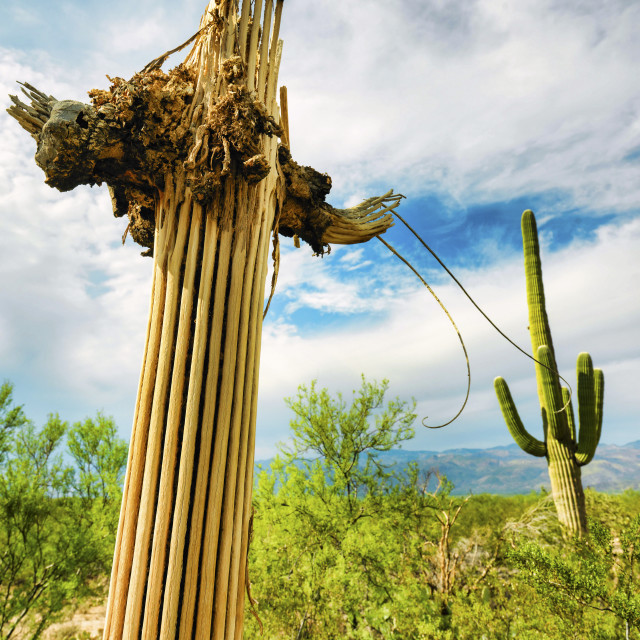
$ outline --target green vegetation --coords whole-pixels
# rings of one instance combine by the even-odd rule
[[[387,386],[364,382],[349,408],[341,396],[334,402],[326,390],[301,387],[296,400],[287,402],[294,412],[292,442],[258,478],[250,572],[258,618],[248,621],[245,636],[276,638],[435,638],[439,639],[556,638],[619,638],[628,621],[630,637],[640,637],[634,617],[620,613],[632,607],[640,589],[630,569],[625,575],[626,600],[616,608],[601,605],[602,592],[617,593],[622,573],[605,572],[598,578],[600,589],[581,593],[581,601],[560,609],[551,587],[542,588],[532,582],[536,560],[525,566],[521,560],[531,554],[554,554],[576,570],[576,581],[591,539],[587,537],[579,542],[564,538],[549,495],[500,497],[487,495],[460,497],[450,495],[452,485],[435,471],[421,475],[414,465],[402,472],[382,466],[374,452],[397,446],[411,435],[412,407],[395,399],[384,407],[383,398]],[[632,492],[613,497],[587,492],[591,510],[620,532],[629,524],[626,515],[640,510],[640,494]]]
[[[560,522],[576,535],[583,535],[587,528],[587,517],[580,468],[592,460],[600,439],[603,413],[604,377],[601,370],[594,369],[589,353],[580,353],[577,364],[577,384],[579,428],[577,432],[569,391],[560,385],[545,301],[537,228],[534,213],[528,209],[522,215],[522,228],[529,324],[533,353],[538,361],[535,365],[538,393],[541,409],[544,441],[539,440],[525,430],[506,382],[501,376],[495,379],[495,389],[505,421],[514,440],[525,452],[535,456],[547,458],[552,493]]]
[[[515,567],[521,569],[520,577],[528,584],[532,585],[536,591],[559,615],[570,622],[590,610],[612,614],[624,628],[624,637],[629,638],[631,629],[640,630],[640,515],[635,515],[617,536],[610,528],[596,521],[591,522],[591,535],[587,538],[574,540],[567,550],[550,549],[532,541],[521,545],[509,554],[509,558]]]
[[[452,496],[452,484],[435,470],[426,473],[411,465],[403,470],[382,464],[377,454],[398,447],[413,436],[414,404],[398,400],[384,401],[388,383],[363,382],[348,401],[312,384],[287,401],[293,413],[291,442],[257,479],[249,573],[255,616],[247,616],[244,638],[293,639],[483,640],[513,639],[640,640],[640,516],[640,492],[630,490],[617,495],[585,492],[591,519],[589,535],[571,538],[558,522],[551,496],[541,493],[513,496]],[[12,402],[10,384],[0,390],[1,493],[0,498],[0,639],[17,638],[14,628],[31,629],[20,638],[36,638],[49,623],[93,592],[104,597],[115,533],[126,446],[118,440],[113,422],[101,416],[69,427],[55,415],[38,431]],[[89,638],[79,629],[72,638]]]
[[[51,415],[44,426],[38,429],[27,419],[21,407],[13,406],[12,385],[4,383],[0,389],[0,637],[4,640],[19,637],[38,638],[45,627],[55,620],[69,602],[101,591],[110,568],[121,496],[122,474],[126,461],[127,446],[117,437],[114,422],[102,416],[69,426],[56,415]],[[62,452],[65,437],[74,465],[65,462]]]

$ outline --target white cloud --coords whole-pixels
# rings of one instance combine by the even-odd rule
[[[276,291],[280,298],[288,300],[285,309],[285,314],[291,314],[302,308],[307,308],[330,313],[351,314],[379,311],[384,308],[384,285],[389,282],[390,274],[380,273],[368,268],[370,261],[362,259],[362,249],[348,249],[338,246],[332,247],[331,254],[323,258],[312,257],[307,246],[299,250],[286,248],[283,242],[281,261]],[[349,278],[341,280],[339,286],[336,286],[338,272],[349,271]],[[379,295],[371,296],[366,293],[375,289]],[[266,282],[270,282],[269,274]]]
[[[593,212],[637,208],[640,202],[634,164],[622,159],[640,146],[640,93],[636,79],[640,48],[634,29],[640,18],[640,4],[621,1],[584,3],[529,0],[508,4],[494,0],[455,2],[401,0],[393,3],[366,0],[302,2],[290,0],[284,12],[281,32],[285,45],[280,78],[289,88],[291,137],[295,158],[329,172],[334,180],[334,198],[355,202],[354,192],[367,196],[372,183],[383,183],[411,195],[434,191],[465,204],[499,200],[551,189],[568,191],[575,205]],[[87,88],[106,85],[104,74],[128,76],[151,59],[186,39],[197,27],[204,4],[190,0],[180,6],[166,2],[143,2],[124,11],[105,11],[97,4],[65,2],[65,11],[73,14],[71,34],[63,11],[45,15],[51,31],[69,36],[50,39],[59,65],[68,58],[73,63],[46,75],[46,86],[63,77],[76,88],[72,97],[85,99]],[[91,48],[82,40],[82,56],[71,53],[86,30],[95,33]],[[13,16],[15,31],[27,29],[23,13]],[[46,62],[42,51],[29,52],[30,61]],[[171,65],[181,60],[181,53],[171,58]],[[100,29],[90,22],[99,15]]]
[[[148,310],[150,260],[138,259],[139,249],[131,244],[122,248],[120,240],[125,224],[113,218],[106,189],[82,187],[63,195],[45,185],[43,173],[34,163],[35,143],[4,110],[0,114],[0,274],[0,360],[3,364],[2,376],[28,385],[16,388],[16,396],[26,403],[28,413],[40,421],[48,411],[60,410],[72,419],[79,419],[99,408],[115,414],[124,432],[129,430],[138,377]],[[72,88],[51,80],[46,69],[34,70],[2,50],[0,57],[0,93],[15,92],[8,79],[25,79],[58,96],[68,95]]]
[[[391,187],[410,196],[434,191],[453,208],[538,192],[562,192],[562,206],[601,215],[639,208],[637,165],[621,160],[640,145],[640,95],[637,78],[640,43],[635,34],[640,4],[627,2],[581,3],[525,0],[519,3],[363,0],[306,2],[287,0],[283,20],[284,56],[280,80],[288,85],[293,157],[333,175],[335,198],[351,204]],[[150,261],[138,258],[136,246],[118,246],[125,225],[112,219],[105,190],[82,189],[62,195],[42,185],[42,174],[33,161],[34,144],[2,110],[0,117],[0,337],[1,375],[15,378],[18,396],[33,416],[57,408],[75,420],[99,407],[115,414],[125,435],[130,425],[148,311]],[[420,413],[437,422],[452,416],[465,394],[466,370],[457,337],[438,307],[392,259],[371,267],[365,250],[336,250],[330,257],[311,260],[305,251],[284,251],[277,293],[287,312],[340,312],[351,324],[326,331],[301,329],[284,313],[268,318],[263,343],[258,452],[272,452],[273,441],[288,436],[288,416],[281,397],[294,394],[298,384],[317,377],[323,385],[347,391],[359,385],[359,373],[392,380],[392,393],[418,399]],[[571,381],[578,351],[589,350],[607,375],[605,441],[635,440],[639,408],[633,381],[638,379],[638,222],[602,228],[594,242],[573,242],[565,250],[543,256],[551,321],[561,369]],[[85,9],[86,29],[96,32],[94,47],[79,54],[71,33],[54,60],[41,52],[0,49],[0,95],[16,92],[15,79],[25,79],[60,98],[86,99],[86,89],[107,84],[103,74],[126,76],[193,33],[202,9],[191,0],[184,5],[139,3],[124,20],[117,10],[98,30]],[[417,447],[483,446],[510,441],[493,397],[492,378],[504,374],[529,425],[538,421],[531,364],[498,337],[451,284],[437,288],[461,329],[471,356],[473,388],[469,406],[460,420],[441,432],[419,431]],[[484,308],[523,346],[528,346],[521,258],[505,252],[497,240],[478,241],[487,266],[459,275]],[[51,30],[66,31],[57,12],[48,18]],[[147,12],[147,21],[136,26],[136,11]],[[26,28],[22,15],[15,29]]]
[[[445,192],[466,203],[506,199],[551,188],[568,190],[580,207],[624,210],[640,204],[636,169],[621,159],[640,144],[640,94],[636,80],[640,46],[633,27],[640,18],[638,3],[608,3],[587,9],[562,3],[525,1],[510,5],[488,1],[472,3],[388,3],[355,1],[338,4],[327,0],[317,3],[309,16],[309,8],[293,3],[285,18],[285,51],[280,79],[289,87],[291,133],[294,155],[333,175],[336,191],[345,197],[366,182],[385,182],[410,195],[433,191]],[[313,35],[321,33],[322,43]]]
[[[144,19],[139,16],[134,16],[127,19],[119,19],[111,23],[106,30],[102,30],[100,34],[101,41],[105,48],[123,53],[127,53],[156,48],[160,56],[164,51],[163,46],[164,36],[166,32],[168,20],[164,10],[160,7],[152,13],[146,15]],[[175,48],[172,46],[165,50]],[[176,45],[181,43],[177,41]],[[194,30],[197,30],[197,25]]]
[[[380,302],[388,311],[380,321],[353,328],[303,333],[283,321],[265,324],[262,352],[259,431],[258,440],[264,451],[272,441],[287,438],[289,417],[281,397],[294,395],[298,385],[317,378],[321,385],[345,392],[358,387],[360,372],[377,379],[390,378],[392,394],[416,398],[421,416],[429,415],[428,424],[443,423],[456,413],[465,394],[466,374],[464,359],[457,336],[441,310],[423,289],[383,296]],[[640,402],[630,386],[640,373],[640,349],[636,324],[640,313],[640,299],[634,294],[640,274],[640,219],[619,227],[603,227],[592,242],[577,242],[554,254],[542,253],[546,299],[560,372],[575,389],[575,362],[579,351],[590,351],[596,367],[604,369],[606,382],[604,441],[622,444],[636,439]],[[436,289],[463,334],[472,366],[472,390],[469,403],[460,420],[440,431],[419,430],[411,448],[436,449],[454,446],[487,446],[510,443],[493,390],[493,379],[500,374],[508,380],[522,416],[529,428],[541,437],[533,364],[500,338],[451,282]],[[479,270],[457,274],[469,292],[496,324],[528,352],[530,348],[522,258],[512,257]],[[344,281],[335,274],[325,277],[325,287],[340,290]],[[378,291],[361,289],[358,294],[378,300]],[[373,304],[365,299],[360,304],[364,307]]]

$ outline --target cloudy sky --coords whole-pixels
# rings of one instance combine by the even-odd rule
[[[640,438],[640,294],[640,82],[639,1],[487,0],[286,0],[281,35],[285,44],[280,80],[288,87],[292,152],[297,161],[330,173],[334,182],[330,203],[340,207],[392,189],[407,196],[400,209],[496,323],[520,345],[529,348],[519,220],[524,208],[536,211],[541,237],[547,302],[560,371],[573,383],[577,353],[587,350],[606,375],[604,442],[622,444]],[[138,246],[120,243],[126,222],[113,218],[106,188],[79,188],[64,195],[47,187],[33,159],[36,144],[3,110],[23,79],[58,98],[86,100],[87,89],[108,87],[105,74],[129,77],[150,60],[192,36],[207,2],[59,0],[3,0],[0,10],[0,308],[0,378],[14,382],[16,398],[36,422],[55,410],[71,422],[101,410],[115,417],[124,438],[130,431],[147,318],[151,260],[140,258]],[[294,395],[298,385],[316,378],[322,386],[348,394],[360,384],[360,376],[390,380],[391,395],[414,399],[428,423],[445,422],[457,412],[466,388],[466,369],[459,342],[442,311],[410,272],[377,241],[351,248],[337,247],[321,260],[285,241],[278,290],[264,328],[257,447],[258,459],[274,454],[276,442],[287,439],[289,415],[282,398]],[[493,390],[494,376],[507,378],[525,423],[538,438],[541,431],[532,363],[497,335],[427,253],[398,224],[385,236],[420,270],[452,313],[465,339],[471,363],[472,387],[468,406],[457,422],[436,432],[420,428],[408,448],[432,450],[511,444]],[[178,53],[164,68],[181,61]]]

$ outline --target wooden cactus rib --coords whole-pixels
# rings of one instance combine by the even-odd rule
[[[229,322],[237,319],[238,294],[237,288],[241,283],[240,264],[244,263],[245,256],[244,237],[239,241],[235,237],[231,246],[230,287],[227,301],[225,319],[226,332],[222,360],[222,369],[216,383],[220,385],[218,411],[216,425],[225,425],[224,429],[217,428],[214,442],[213,461],[209,475],[209,494],[207,512],[200,533],[203,543],[201,566],[217,570],[220,544],[218,528],[224,493],[228,490],[224,483],[224,476],[226,465],[236,465],[228,446],[232,428],[232,403],[237,352],[237,338],[236,325]],[[207,632],[213,612],[214,581],[203,585],[201,580],[195,637],[209,637]],[[192,529],[200,524],[194,523]],[[212,535],[211,528],[215,529]]]
[[[147,358],[151,354],[150,343],[154,315],[153,310],[155,301],[156,273],[154,269],[149,317],[137,397],[127,464],[127,472],[125,478],[119,523],[114,551],[113,564],[113,569],[111,574],[105,621],[104,638],[110,638],[112,622],[117,601],[115,595],[117,590],[116,586],[118,582],[119,568],[124,561],[124,554],[121,553],[125,536],[127,514],[125,506],[131,503],[130,493],[135,490],[132,486],[133,480],[133,474],[128,471],[140,460],[144,461],[144,451],[138,431],[138,418],[144,381],[147,370]],[[156,240],[158,234],[156,229]]]
[[[250,529],[259,364],[264,295],[271,232],[277,233],[276,214],[284,234],[298,235],[320,254],[328,242],[351,243],[365,241],[391,226],[390,212],[401,198],[389,193],[342,212],[324,203],[332,180],[314,169],[297,165],[276,138],[289,128],[278,112],[276,92],[283,43],[278,39],[284,0],[250,0],[225,0],[210,0],[197,33],[183,44],[157,58],[128,81],[115,77],[109,90],[93,89],[90,104],[56,100],[25,84],[31,107],[15,98],[9,112],[37,141],[36,159],[49,185],[65,192],[81,184],[108,184],[116,217],[129,216],[129,235],[154,258],[150,311],[110,586],[104,640],[151,640],[232,639],[241,638]],[[185,63],[166,73],[160,69],[166,57],[194,41]]]
[[[200,232],[202,225],[202,207],[195,207],[193,212],[181,299],[180,312],[171,385],[171,393],[167,414],[166,433],[154,528],[154,535],[145,605],[146,614],[142,634],[142,638],[156,638],[159,615],[161,610],[163,577],[171,523],[179,428],[182,415],[184,387],[189,344],[192,336],[192,317],[197,261],[199,256]]]
[[[227,611],[227,639],[243,633],[237,621],[242,620],[245,584],[245,570],[248,548],[248,522],[247,515],[251,513],[251,497],[253,482],[253,467],[255,444],[255,433],[260,343],[257,339],[261,334],[263,316],[262,312],[268,263],[267,259],[270,233],[273,222],[269,216],[263,215],[259,231],[255,236],[257,251],[250,253],[257,258],[246,272],[246,286],[243,298],[243,316],[253,321],[240,326],[243,338],[247,347],[247,353],[242,408],[241,456],[238,468],[233,525],[229,590],[229,605]],[[263,189],[263,198],[273,198],[277,192],[276,184],[277,176],[269,176]],[[276,143],[271,139],[266,142],[270,159],[275,165],[276,155]],[[279,58],[270,71],[278,74],[279,62]],[[280,17],[276,17],[278,26],[273,32],[276,40]],[[275,210],[275,206],[266,206],[263,211]],[[268,95],[272,102],[274,107],[273,97]],[[278,5],[281,11],[281,1]]]
[[[223,361],[230,363],[227,372],[223,371],[221,393],[226,399],[234,395],[235,412],[228,406],[224,407],[231,417],[232,428],[230,433],[217,432],[214,447],[216,458],[211,467],[212,476],[209,483],[208,511],[205,526],[199,587],[198,614],[193,638],[234,637],[238,612],[243,610],[244,592],[244,573],[236,575],[230,572],[233,550],[238,541],[234,540],[235,520],[250,507],[251,486],[245,484],[247,480],[246,462],[243,469],[243,457],[253,465],[253,450],[245,447],[253,447],[255,440],[255,411],[248,413],[239,409],[246,402],[237,385],[242,379],[239,373],[245,369],[244,385],[251,388],[254,394],[257,390],[257,366],[246,368],[246,363],[259,362],[259,343],[255,340],[246,340],[244,326],[250,327],[254,334],[261,329],[261,306],[255,302],[256,294],[263,298],[266,272],[269,229],[273,223],[271,212],[275,209],[267,205],[275,186],[275,178],[267,179],[258,208],[262,215],[257,259],[261,268],[255,268],[254,278],[244,263],[238,262],[238,283],[251,284],[252,290],[244,289],[239,306],[230,306],[227,326],[238,326],[242,339],[238,341],[233,333],[227,340],[226,348],[237,351],[236,370],[232,370],[232,359],[225,354]],[[219,461],[236,459],[239,455],[239,464],[233,469]],[[257,238],[253,230],[254,237],[248,244],[252,249]],[[268,154],[275,161],[275,145]],[[246,344],[246,356],[241,354]],[[246,240],[241,240],[240,245],[246,245]],[[241,543],[241,549],[248,547]],[[241,446],[244,442],[245,450]]]
[[[190,220],[183,209],[183,214],[178,221],[176,215],[169,215],[169,238],[175,238],[167,257],[167,279],[159,355],[147,444],[147,451],[134,548],[134,552],[124,626],[126,636],[134,637],[138,635],[140,623],[139,612],[142,607],[147,581],[146,577],[154,522],[156,518],[156,500],[158,496],[158,483],[163,456],[163,444],[166,427],[166,416],[165,412],[169,396],[173,358],[175,333],[178,317],[181,284],[180,276]]]
[[[251,0],[243,0],[240,22],[238,33],[238,49],[245,63],[246,63],[246,52],[249,18],[251,14]]]
[[[218,387],[214,384],[208,385],[203,412],[199,457],[197,462],[196,481],[191,520],[196,525],[191,528],[188,544],[189,551],[185,573],[185,583],[180,628],[181,635],[188,634],[193,622],[193,613],[196,607],[200,550],[202,542],[202,522],[204,517],[211,461]],[[225,308],[224,301],[228,271],[232,231],[227,229],[220,232],[217,273],[214,291],[212,326],[222,326]],[[207,380],[213,381],[218,379],[221,348],[222,332],[211,332],[210,338]],[[201,569],[206,572],[207,567]]]
[[[251,393],[246,395],[247,399],[246,409],[248,413],[250,429],[247,447],[248,457],[245,469],[244,504],[242,519],[242,545],[239,550],[240,558],[240,567],[238,573],[241,579],[238,586],[238,601],[244,601],[244,592],[247,587],[245,580],[247,573],[249,540],[250,536],[250,523],[252,515],[252,506],[251,499],[253,483],[256,430],[255,429],[257,412],[258,386],[260,360],[262,315],[258,326],[253,328],[249,343],[251,348],[253,377],[254,381],[250,389]],[[267,272],[267,263],[265,259],[262,266],[262,271],[254,284],[254,294],[252,302],[252,313],[260,313],[264,296],[264,288]],[[236,634],[242,635],[244,615],[244,607],[239,607],[236,612]],[[263,233],[265,246],[268,245],[268,233]]]
[[[126,518],[127,526],[123,527],[124,531],[125,556],[120,558],[118,569],[118,583],[116,587],[116,595],[119,605],[113,621],[115,636],[125,633],[124,627],[131,597],[139,592],[131,589],[131,579],[136,583],[140,576],[146,576],[146,566],[141,567],[140,551],[146,551],[135,544],[143,538],[144,528],[139,528],[141,506],[143,514],[148,511],[149,493],[153,491],[149,477],[156,474],[157,442],[158,430],[150,429],[155,406],[158,411],[157,388],[166,388],[163,378],[164,369],[162,365],[163,337],[165,340],[164,351],[167,351],[166,341],[168,337],[165,330],[167,317],[166,309],[168,286],[168,263],[172,250],[171,243],[175,236],[176,217],[165,213],[171,205],[171,177],[163,201],[159,204],[160,234],[155,269],[160,288],[154,288],[154,304],[152,310],[152,325],[156,339],[153,344],[153,359],[145,363],[147,381],[143,386],[141,412],[137,419],[137,432],[145,438],[140,437],[140,450],[144,451],[144,463],[135,465],[141,476],[134,484],[136,491],[135,496],[131,496],[137,506],[136,510],[130,510]]]
[[[275,170],[261,184],[251,185],[242,178],[227,175],[221,196],[204,210],[192,200],[188,187],[165,192],[157,210],[153,301],[132,449],[133,462],[127,480],[127,505],[123,508],[105,638],[232,638],[241,636],[251,494],[259,340],[269,240],[275,209],[279,175]],[[235,14],[228,11],[224,34],[216,40],[204,30],[187,58],[199,71],[194,103],[183,118],[197,130],[218,92],[225,91],[218,72],[225,56],[234,52]],[[271,32],[273,2],[267,2],[262,23],[261,64],[257,65],[256,47],[249,51],[248,62],[256,70],[249,74],[272,117],[278,120],[275,93],[281,46],[277,39],[282,4],[280,0]],[[257,40],[255,13],[250,35],[248,27],[249,2],[245,1],[240,19],[241,39]],[[266,139],[264,148],[272,167],[276,167],[276,143]],[[206,132],[192,155],[195,162],[207,143]],[[180,215],[172,217],[169,210],[181,201]]]
[[[229,591],[229,577],[232,528],[235,491],[238,469],[237,462],[239,455],[243,382],[244,378],[244,365],[246,361],[245,345],[241,344],[236,328],[242,325],[241,311],[245,261],[246,255],[242,247],[238,246],[233,264],[232,285],[236,285],[239,295],[231,301],[228,317],[228,326],[234,328],[227,341],[229,357],[229,366],[223,369],[222,385],[228,389],[229,405],[229,436],[227,440],[227,464],[219,467],[216,475],[215,508],[220,515],[217,520],[209,519],[206,524],[217,529],[218,539],[215,586],[213,590],[213,610],[215,614],[212,621],[213,637],[223,637],[229,598],[233,595]],[[207,638],[205,630],[208,625],[209,610],[204,610],[198,621],[208,620],[198,625],[198,637]],[[201,584],[201,593],[207,592],[211,593],[211,585]],[[238,236],[238,245],[247,242],[243,233]]]
[[[231,424],[230,434],[224,429],[217,429],[209,489],[213,496],[208,505],[207,522],[214,528],[221,512],[223,522],[216,545],[209,548],[209,553],[221,552],[211,565],[216,566],[215,612],[202,596],[212,595],[211,585],[200,584],[200,604],[194,637],[210,637],[207,627],[213,626],[214,637],[223,637],[227,611],[230,624],[225,636],[232,637],[236,627],[237,612],[243,605],[237,601],[243,576],[229,580],[229,570],[239,570],[246,543],[242,538],[246,512],[247,481],[252,477],[247,471],[253,457],[246,447],[254,445],[253,425],[245,422],[255,418],[253,408],[257,357],[256,350],[261,309],[257,302],[264,289],[255,284],[265,273],[267,239],[266,220],[247,237],[248,229],[229,229],[218,237],[212,231],[214,215],[207,219],[207,237],[204,242],[202,272],[194,344],[203,342],[197,335],[199,331],[207,332],[206,319],[212,306],[206,295],[207,290],[214,289],[216,296],[224,297],[226,286],[225,270],[221,265],[231,261],[230,290],[237,292],[217,308],[226,309],[225,325],[232,328],[226,332],[220,400],[215,418],[218,424]],[[181,625],[188,632],[178,637],[192,637],[189,616],[185,609],[189,597],[187,587],[196,581],[181,580],[180,560],[185,550],[186,530],[182,525],[191,517],[191,539],[199,535],[193,512],[190,470],[196,467],[198,453],[195,448],[194,428],[186,420],[181,445],[180,478],[176,497],[171,550],[175,562],[170,558],[164,588],[164,603],[159,637],[174,637],[177,620],[177,604],[180,600],[180,590],[183,585]],[[129,585],[126,621],[113,620],[112,630],[122,624],[123,637],[134,637],[142,625],[143,637],[155,637],[154,618],[159,610],[158,602],[151,594],[160,592],[156,584],[146,586],[145,620],[134,621],[145,587],[145,580],[132,575]],[[147,443],[147,464],[141,501],[140,519],[155,492],[151,487],[158,474],[165,491],[170,461],[175,455],[175,438],[165,437],[162,465],[151,449],[159,447],[152,436]],[[187,405],[201,402],[197,389],[215,390],[218,384],[204,384],[204,353],[192,354]],[[141,545],[149,536],[140,524],[137,529],[136,546],[132,567],[143,576],[147,576],[144,558],[151,557],[150,577],[164,563],[154,564],[157,554]],[[154,546],[162,545],[162,530],[167,530],[169,514],[155,513]],[[163,380],[156,380],[155,391],[162,397],[171,368],[166,366],[157,369]],[[175,320],[170,318],[169,309],[163,309],[162,335],[171,335]],[[218,274],[224,286],[212,287],[213,262],[217,254]],[[221,336],[212,322],[208,343],[209,347]],[[219,348],[214,345],[209,354],[209,364],[219,361]],[[265,255],[258,263],[255,258],[247,259],[247,250],[254,255],[260,247]],[[199,557],[190,544],[187,551],[188,562]],[[199,242],[191,237],[186,256],[193,255],[193,246]],[[204,406],[215,404],[215,396],[204,400]],[[168,300],[172,287],[165,286],[165,295]],[[203,452],[207,448],[200,446],[200,463],[204,460]],[[183,293],[180,307],[184,314],[185,297]],[[227,435],[230,439],[228,450],[224,441]],[[214,256],[207,267],[207,254]],[[177,357],[182,359],[181,350],[176,348]],[[163,502],[158,489],[158,506]],[[252,321],[257,311],[258,324]],[[156,396],[156,407],[161,400]]]
[[[178,607],[183,579],[183,558],[187,541],[192,495],[192,482],[198,456],[197,441],[203,425],[200,415],[200,407],[203,393],[209,391],[205,374],[205,365],[210,332],[220,329],[209,324],[210,306],[214,264],[216,257],[217,225],[212,214],[208,213],[206,222],[200,285],[196,315],[196,319],[187,402],[187,411],[185,416],[180,455],[178,478],[175,501],[173,509],[173,521],[163,606],[160,637],[173,637],[178,623]]]
[[[269,105],[265,99],[266,85],[265,82],[268,68],[269,52],[269,39],[271,26],[273,2],[272,0],[266,0],[261,36],[261,40],[259,54],[260,63],[257,70],[258,75],[256,87],[259,99],[264,101],[267,106]]]
[[[241,546],[241,524],[245,494],[245,468],[248,455],[247,448],[251,426],[248,421],[250,417],[245,410],[245,394],[247,390],[248,377],[253,378],[254,371],[246,366],[251,359],[248,352],[249,344],[248,336],[250,324],[255,324],[254,317],[260,317],[260,309],[255,316],[251,315],[252,288],[260,233],[260,226],[252,230],[243,277],[243,287],[239,321],[238,344],[242,345],[236,365],[236,384],[234,390],[234,412],[232,422],[233,443],[231,458],[239,460],[237,466],[234,470],[227,465],[225,481],[226,490],[222,528],[223,539],[221,548],[224,553],[222,570],[218,574],[217,581],[228,585],[225,617],[230,621],[226,626],[228,638],[231,630],[235,631],[235,614],[238,606],[237,597],[238,584],[245,576],[238,573],[239,565],[237,551]],[[221,597],[216,603],[216,612],[220,604],[220,621],[214,629],[214,633],[221,632],[223,627],[221,611],[223,604]],[[216,595],[220,597],[224,590],[216,589]]]
[[[247,63],[247,87],[249,92],[255,91],[255,76],[257,61],[258,44],[261,20],[260,19],[262,11],[263,0],[255,0],[254,12],[252,20],[252,26],[251,30],[248,56]]]
[[[234,558],[239,557],[239,563],[234,564],[237,568],[238,583],[235,596],[237,602],[244,603],[246,584],[245,579],[247,571],[250,521],[252,509],[251,499],[253,483],[253,467],[254,463],[259,370],[263,315],[262,310],[268,266],[267,255],[270,236],[270,229],[266,215],[261,224],[258,254],[260,259],[254,271],[251,296],[251,316],[259,320],[250,326],[248,348],[249,359],[247,365],[247,371],[251,373],[245,378],[244,415],[249,426],[246,446],[247,456],[245,467],[243,506],[242,513],[237,515],[241,518],[241,533],[240,544],[236,546]],[[241,639],[244,621],[244,606],[235,607],[235,626],[234,631],[237,637]],[[269,140],[271,157],[275,158],[276,145]],[[272,193],[268,185],[262,192]],[[269,180],[275,182],[275,177]]]
[[[271,42],[269,53],[269,63],[266,84],[265,103],[270,111],[273,110],[276,91],[278,74],[282,52],[282,43],[279,39],[279,35],[283,5],[283,0],[278,0],[276,4]]]
[[[381,196],[367,199],[353,207],[345,209],[336,209],[328,207],[327,212],[330,221],[322,236],[322,241],[326,243],[349,244],[361,243],[383,233],[393,225],[393,217],[391,213],[399,204],[403,196],[390,191]]]
[[[145,353],[131,442],[119,525],[114,556],[114,569],[112,573],[105,625],[104,638],[122,638],[123,628],[136,532],[136,523],[140,502],[147,449],[148,432],[160,346],[164,300],[166,289],[166,266],[168,223],[162,220],[156,226],[156,251],[154,259],[154,278],[148,338]]]

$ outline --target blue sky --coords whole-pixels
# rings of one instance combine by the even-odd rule
[[[286,0],[281,35],[285,47],[279,80],[288,87],[292,152],[297,161],[329,173],[333,178],[332,205],[347,206],[391,188],[407,196],[399,210],[458,276],[485,311],[520,345],[529,348],[519,221],[525,207],[536,210],[540,230],[547,301],[560,371],[573,382],[577,353],[588,350],[606,378],[603,442],[622,444],[640,438],[640,295],[640,86],[638,82],[640,2],[524,0],[520,2],[479,1]],[[126,223],[113,219],[106,189],[82,187],[64,195],[48,188],[33,159],[35,143],[2,109],[0,123],[0,378],[14,381],[16,398],[38,422],[52,410],[73,421],[101,410],[115,417],[124,438],[130,431],[147,318],[151,261],[140,258],[136,245],[119,243]],[[391,381],[391,395],[416,399],[420,415],[441,423],[456,413],[465,393],[466,371],[459,343],[444,314],[406,269],[376,241],[355,247],[337,247],[323,260],[285,240],[278,289],[264,328],[257,442],[257,458],[273,455],[275,443],[287,439],[289,415],[282,399],[310,380],[347,394],[359,385],[360,374]],[[150,60],[193,35],[205,6],[200,2],[24,2],[5,0],[0,7],[0,97],[16,91],[15,80],[25,80],[58,97],[85,100],[88,89],[107,86],[106,74],[128,77]],[[421,270],[453,315],[467,344],[472,370],[471,398],[462,418],[441,431],[418,430],[408,448],[437,450],[458,447],[486,447],[511,443],[493,392],[492,378],[502,374],[509,382],[527,427],[541,436],[532,364],[497,335],[408,233],[396,225],[385,237]],[[164,68],[181,61],[177,53]]]

